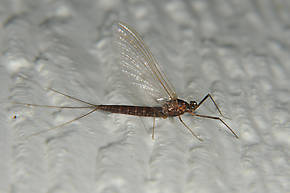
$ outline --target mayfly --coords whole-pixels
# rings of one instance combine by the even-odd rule
[[[139,106],[117,105],[98,105],[87,102],[65,94],[53,89],[50,90],[76,101],[77,101],[87,105],[83,107],[61,106],[39,105],[35,104],[17,103],[22,105],[43,107],[60,108],[64,109],[67,108],[71,109],[84,108],[91,109],[90,111],[74,119],[52,128],[32,134],[35,135],[63,126],[87,116],[96,111],[104,111],[114,113],[146,117],[153,117],[152,139],[154,139],[155,118],[160,118],[177,117],[193,136],[200,140],[203,140],[191,130],[192,129],[185,124],[181,117],[184,113],[188,113],[194,116],[203,118],[214,119],[219,121],[228,128],[235,137],[238,138],[236,134],[220,117],[214,116],[202,115],[195,112],[208,98],[212,101],[221,116],[223,116],[218,106],[211,95],[208,94],[198,103],[194,101],[187,102],[183,100],[179,99],[173,87],[169,82],[165,75],[161,70],[156,60],[149,49],[144,43],[140,35],[130,26],[122,22],[118,22],[116,30],[116,39],[118,44],[120,56],[120,63],[121,71],[127,74],[128,78],[131,78],[135,81],[131,81],[136,86],[148,97],[152,99],[155,102],[156,106]]]

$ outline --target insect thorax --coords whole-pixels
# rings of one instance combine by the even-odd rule
[[[180,99],[174,99],[176,100],[171,100],[166,102],[162,107],[162,113],[166,116],[170,117],[171,116],[176,116],[184,114],[187,110],[189,106],[190,105],[186,102]]]

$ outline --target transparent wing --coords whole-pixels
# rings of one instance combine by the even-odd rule
[[[172,85],[170,84],[165,75],[161,70],[157,62],[153,56],[149,49],[144,43],[142,39],[138,33],[133,29],[126,24],[119,22],[117,27],[116,38],[119,49],[119,56],[121,71],[125,73],[128,77],[129,82],[135,86],[139,91],[148,96],[155,102],[159,103],[165,100],[169,100],[178,98]]]

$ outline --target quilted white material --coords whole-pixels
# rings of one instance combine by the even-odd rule
[[[227,0],[209,1],[200,0],[194,1],[124,1],[120,0],[80,1],[18,1],[2,0],[0,10],[1,20],[0,39],[1,58],[0,73],[1,101],[0,116],[0,154],[0,193],[12,192],[27,193],[53,192],[104,193],[192,193],[219,193],[245,192],[282,193],[290,192],[290,53],[290,1],[231,1]],[[83,104],[46,89],[50,87],[67,94],[94,104],[137,104],[139,99],[146,96],[134,96],[134,90],[128,86],[121,89],[122,79],[116,71],[117,63],[114,59],[116,52],[112,43],[113,37],[112,27],[117,20],[124,21],[134,27],[142,36],[178,93],[181,99],[199,101],[210,92],[228,119],[223,118],[239,136],[238,140],[218,121],[184,115],[183,119],[204,141],[200,142],[190,134],[176,118],[156,120],[155,140],[151,140],[152,119],[98,112],[65,126],[35,136],[27,137],[34,133],[51,128],[86,113],[86,109],[61,109],[29,107],[10,103],[14,101],[37,104],[72,106],[79,106]],[[212,103],[208,101],[198,111],[203,114],[218,115]]]

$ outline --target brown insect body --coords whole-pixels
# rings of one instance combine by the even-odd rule
[[[167,117],[170,117],[179,116],[185,113],[186,112],[192,112],[192,109],[194,109],[195,102],[190,102],[190,104],[185,101],[184,101],[180,99],[175,99],[167,102],[163,105],[162,110],[163,114]]]
[[[159,102],[160,106],[151,107],[149,103],[148,106],[107,105],[99,105],[93,104],[57,91],[53,89],[48,89],[69,98],[87,105],[79,107],[73,106],[56,106],[21,103],[14,103],[30,106],[32,106],[67,109],[81,109],[86,108],[92,110],[78,117],[52,128],[33,134],[34,135],[50,130],[58,128],[85,117],[98,110],[114,113],[148,117],[154,117],[153,121],[152,138],[154,138],[155,117],[165,118],[170,117],[178,117],[180,121],[197,139],[202,140],[192,130],[192,129],[185,124],[181,117],[184,113],[188,113],[196,117],[218,120],[228,128],[237,139],[238,137],[235,133],[221,118],[216,116],[202,115],[195,112],[207,99],[210,99],[215,106],[221,116],[223,116],[219,108],[210,94],[208,94],[198,103],[194,101],[187,102],[183,100],[179,99],[173,87],[167,79],[164,73],[160,69],[159,65],[150,51],[144,43],[141,37],[134,29],[119,21],[116,32],[117,36],[116,40],[120,49],[119,55],[120,63],[120,70],[126,74],[130,79],[135,87],[137,93],[141,88],[143,95],[151,97],[155,101]],[[168,101],[161,103],[164,99]],[[139,100],[143,100],[141,96]]]
[[[190,104],[180,99],[175,99],[173,100],[168,101],[161,107],[157,107],[137,106],[113,105],[98,105],[98,110],[106,111],[108,112],[122,114],[132,115],[136,116],[153,117],[160,117],[164,118],[171,117],[179,116],[185,113],[186,112],[192,112],[196,105],[195,101],[191,101]]]
[[[100,110],[112,113],[123,114],[138,116],[149,117],[164,117],[164,115],[162,111],[162,107],[155,107],[139,106],[135,106],[117,105],[97,105],[97,109]]]

